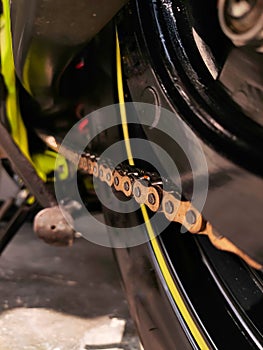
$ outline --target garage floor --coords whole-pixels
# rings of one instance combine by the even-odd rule
[[[120,285],[120,281],[110,249],[94,245],[81,238],[70,248],[58,248],[49,246],[36,238],[28,222],[20,231],[4,253],[0,261],[0,350],[49,350],[116,349],[135,350],[139,349],[138,339],[127,309],[127,304]]]

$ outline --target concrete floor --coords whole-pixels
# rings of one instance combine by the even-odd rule
[[[119,275],[110,249],[93,244],[82,238],[76,240],[72,248],[58,248],[47,245],[38,239],[33,232],[31,223],[26,223],[17,234],[0,259],[0,350],[79,350],[90,349],[97,350],[105,349],[139,350],[139,343],[133,323],[129,315],[126,299],[121,288]],[[17,190],[13,183],[0,167],[0,200],[15,194]]]
[[[116,349],[135,350],[139,349],[138,339],[127,308],[127,304],[120,285],[120,281],[110,249],[92,244],[81,238],[70,248],[58,248],[49,246],[36,238],[28,222],[19,232],[0,259],[0,350],[49,350]]]

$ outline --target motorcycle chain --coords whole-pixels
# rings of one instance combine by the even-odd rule
[[[118,192],[121,192],[125,197],[129,198],[133,197],[136,202],[147,207],[154,213],[158,211],[163,213],[169,222],[173,222],[180,223],[192,234],[206,235],[214,246],[220,250],[226,251],[235,254],[245,261],[250,266],[258,270],[263,270],[263,266],[251,258],[223,235],[218,233],[196,208],[188,201],[182,199],[174,185],[167,180],[162,178],[156,173],[149,173],[135,167],[122,164],[114,166],[110,160],[101,160],[97,155],[86,152],[80,154],[62,145],[52,136],[47,135],[41,132],[37,132],[39,136],[47,146],[64,156],[71,164],[78,164],[78,171],[85,175],[93,176]],[[163,189],[169,188],[169,191]]]
[[[252,267],[258,269],[262,269],[263,267],[247,255],[224,236],[218,233],[209,222],[205,220],[202,214],[192,205],[190,201],[182,200],[177,190],[171,183],[169,191],[164,190],[164,179],[162,179],[155,173],[149,173],[136,168],[135,166],[119,165],[115,168],[110,161],[101,160],[96,155],[89,153],[82,153],[79,160],[78,169],[81,173],[95,177],[117,191],[122,193],[125,197],[129,198],[133,197],[138,204],[147,206],[154,214],[158,211],[163,213],[169,222],[175,222],[184,226],[189,233],[207,235],[212,243],[216,248],[236,254]]]

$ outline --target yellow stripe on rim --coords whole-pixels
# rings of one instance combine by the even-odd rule
[[[134,165],[134,162],[131,149],[128,127],[127,123],[127,119],[125,107],[125,102],[123,84],[121,58],[119,40],[117,30],[116,32],[116,49],[117,71],[117,78],[118,94],[120,109],[121,118],[122,122],[122,127],[124,136],[124,140],[128,158],[129,163],[131,166]]]
[[[210,350],[204,338],[197,327],[186,306],[182,298],[169,270],[168,266],[163,256],[161,249],[157,240],[154,233],[145,205],[141,205],[141,209],[144,220],[149,238],[162,274],[173,298],[191,333],[199,347],[203,350]],[[125,110],[122,75],[121,59],[119,43],[117,29],[116,31],[116,52],[117,56],[116,60],[117,66],[117,79],[118,93],[120,105],[120,111],[123,131],[126,148],[128,159],[130,165],[134,165],[134,161],[132,155],[131,147],[129,139],[126,110]]]

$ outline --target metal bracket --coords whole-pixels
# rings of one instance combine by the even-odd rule
[[[77,202],[73,201],[67,205],[63,207],[63,212],[59,206],[48,208],[42,210],[35,216],[34,223],[34,230],[38,237],[44,240],[46,243],[57,246],[72,246],[74,239],[81,235],[75,231],[74,226],[74,220],[71,214],[73,212],[80,209],[81,207]]]
[[[40,179],[35,170],[33,166],[27,158],[23,154],[15,143],[10,134],[1,121],[0,123],[0,144],[4,150],[8,158],[11,162],[15,170],[18,175],[23,181],[26,187],[29,191],[36,199],[40,205],[44,207],[48,207],[56,205],[56,201],[54,196],[45,183]],[[0,114],[2,115],[6,112],[2,102],[0,108]]]

